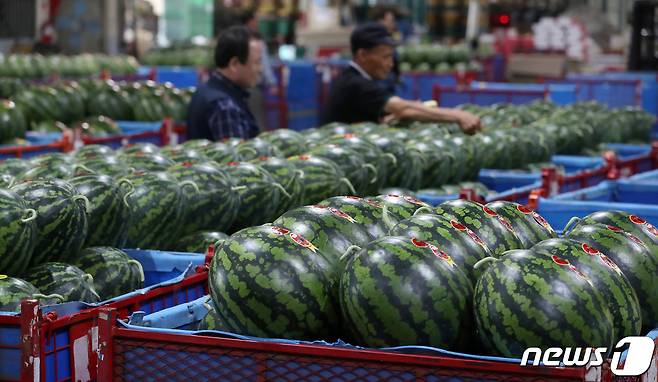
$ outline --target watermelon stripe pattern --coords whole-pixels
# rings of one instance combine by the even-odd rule
[[[348,262],[340,284],[340,301],[347,326],[352,328],[353,334],[358,344],[373,347],[381,347],[411,345],[430,346],[449,349],[455,347],[459,339],[461,330],[469,314],[472,288],[466,276],[452,260],[439,249],[424,242],[404,237],[385,237],[368,244]]]
[[[530,248],[535,244],[548,239],[557,237],[557,234],[547,221],[537,213],[520,204],[506,201],[497,201],[486,204],[486,207],[495,212],[500,216],[506,219],[512,224],[516,236],[521,240],[522,248],[526,249]]]
[[[90,276],[75,266],[67,264],[54,262],[49,262],[41,265],[30,270],[25,279],[37,288],[41,293],[49,295],[54,294],[62,296],[64,300],[63,302],[80,301],[90,303],[100,302],[100,298],[94,288]]]
[[[20,312],[20,302],[25,299],[29,299],[39,292],[34,286],[24,280],[17,278],[9,277],[6,275],[0,274],[0,312]]]
[[[326,260],[320,253],[299,245],[275,226],[265,225],[239,231],[226,240],[213,258],[209,278],[209,288],[219,316],[229,329],[236,333],[263,337],[305,339],[331,338],[334,334],[334,327],[337,322],[336,306],[329,288]]]
[[[143,272],[141,265],[137,265],[126,253],[118,249],[110,247],[91,247],[83,250],[75,263],[76,266],[86,273],[92,275],[93,279],[93,285],[101,300],[105,300],[143,288]]]
[[[0,189],[0,225],[3,229],[0,229],[0,274],[13,276],[22,275],[30,262],[36,243],[37,226],[35,221],[37,212],[34,210],[29,210],[28,205],[24,200],[13,191]]]
[[[304,197],[303,204],[308,205],[315,204],[327,198],[338,195],[345,195],[352,194],[343,181],[347,179],[341,169],[332,161],[321,157],[308,155],[301,155],[288,158],[294,165],[296,169],[302,171],[304,175],[302,181],[303,181]]]

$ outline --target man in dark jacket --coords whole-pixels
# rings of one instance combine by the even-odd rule
[[[212,72],[208,81],[197,89],[188,106],[187,128],[187,139],[206,139],[215,141],[227,139],[233,137],[247,139],[255,137],[259,131],[255,118],[249,109],[247,101],[249,94],[248,89],[254,87],[259,81],[262,70],[262,43],[256,34],[243,26],[234,26],[221,33],[218,39],[215,54],[216,69]]]

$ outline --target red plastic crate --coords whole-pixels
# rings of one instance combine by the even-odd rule
[[[170,143],[173,132],[174,126],[173,122],[169,117],[163,121],[160,130],[147,131],[131,134],[119,134],[106,137],[93,137],[80,134],[80,140],[84,145],[97,144],[112,146],[114,148],[118,148],[129,144],[147,140],[155,140],[159,146],[164,146]]]
[[[487,104],[499,103],[503,102],[508,103],[527,102],[527,101],[548,99],[549,95],[549,87],[547,86],[542,90],[518,89],[500,89],[478,88],[473,88],[461,86],[455,87],[443,87],[435,85],[433,88],[433,94],[432,98],[442,107],[448,103],[448,107],[463,103],[483,104],[478,99]],[[447,102],[446,99],[459,97],[459,102]]]
[[[22,349],[20,379],[9,379],[0,375],[0,381],[44,381],[49,382],[72,381],[95,381],[97,376],[98,317],[100,307],[90,308],[59,318],[55,312],[44,313],[35,301],[23,301],[20,315],[10,316],[0,316],[0,331],[20,330],[21,344],[0,344],[0,349]],[[125,318],[137,311],[154,312],[196,299],[207,293],[207,272],[205,268],[179,282],[151,290],[141,295],[137,295],[108,304],[118,317]],[[1,360],[0,367],[5,366],[6,360]]]
[[[68,129],[63,131],[61,139],[52,143],[36,145],[22,146],[4,147],[0,148],[0,159],[9,158],[9,157],[22,158],[28,156],[32,156],[50,152],[70,152],[74,147],[74,139],[73,132]]]

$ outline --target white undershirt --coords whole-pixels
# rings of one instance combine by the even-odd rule
[[[351,66],[356,70],[365,78],[369,80],[372,80],[371,76],[361,67],[355,62],[354,61],[350,61],[349,64]]]

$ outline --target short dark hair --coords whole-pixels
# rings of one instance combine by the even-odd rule
[[[240,24],[245,25],[256,17],[255,11],[252,9],[246,9],[240,16]]]
[[[255,39],[259,39],[259,36],[248,28],[243,26],[234,26],[227,29],[220,34],[218,38],[214,56],[216,67],[221,68],[226,68],[233,57],[237,57],[240,62],[244,64],[248,61],[249,47],[249,41]]]

